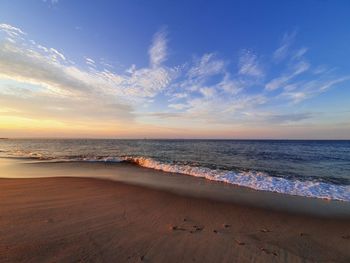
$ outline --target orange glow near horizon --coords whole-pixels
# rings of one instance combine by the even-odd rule
[[[226,127],[222,126],[221,129],[217,127],[210,129],[209,126],[205,128],[197,127],[167,127],[159,125],[144,124],[135,122],[120,125],[97,122],[76,123],[45,119],[32,119],[20,117],[0,116],[0,137],[17,138],[26,138],[30,137],[45,138],[132,138],[162,138],[189,139],[193,138],[198,139],[203,138],[214,139],[218,138],[227,139],[268,139],[279,138],[302,139],[315,138],[314,133],[316,130],[320,135],[319,139],[327,138],[327,134],[331,134],[340,139],[346,139],[347,134],[346,129],[342,130],[326,127],[321,127],[317,126],[312,129],[308,128],[306,133],[306,128],[301,126],[299,127],[288,127],[279,130],[274,127]]]

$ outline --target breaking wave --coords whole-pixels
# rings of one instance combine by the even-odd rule
[[[147,168],[158,170],[171,173],[178,173],[191,176],[203,178],[214,181],[223,182],[239,186],[247,187],[252,189],[299,196],[319,198],[323,199],[345,201],[350,201],[350,185],[338,185],[330,183],[322,182],[315,180],[303,181],[295,179],[290,179],[272,176],[265,172],[261,172],[252,170],[244,171],[235,171],[219,169],[214,169],[193,165],[162,162],[148,157],[140,157],[122,156],[118,157],[104,156],[93,157],[89,156],[48,157],[45,157],[40,154],[30,153],[25,156],[19,154],[14,158],[23,158],[36,159],[41,161],[56,162],[96,162],[117,163],[126,162]]]
[[[172,164],[162,163],[149,158],[139,157],[126,157],[124,160],[135,163],[141,166],[167,172],[178,173],[192,176],[205,178],[210,180],[228,183],[235,185],[251,188],[256,190],[260,190],[300,196],[311,197],[333,200],[350,201],[350,185],[336,185],[322,182],[291,180],[283,178],[270,176],[267,173],[255,171],[238,171],[216,170],[203,167],[199,167],[186,165]]]

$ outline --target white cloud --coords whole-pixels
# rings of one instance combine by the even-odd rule
[[[92,68],[84,70],[74,65],[57,49],[45,47],[27,39],[23,39],[18,35],[25,35],[21,30],[7,25],[2,24],[0,31],[9,36],[18,36],[12,42],[5,38],[0,41],[0,79],[9,79],[18,82],[33,84],[41,89],[30,92],[26,101],[20,99],[22,93],[18,87],[11,87],[12,94],[0,87],[0,91],[2,99],[2,105],[8,103],[24,111],[24,104],[28,109],[27,115],[38,115],[41,107],[44,116],[49,113],[53,116],[63,116],[62,112],[69,112],[73,117],[80,114],[83,119],[86,113],[91,117],[108,113],[112,116],[132,116],[133,108],[147,98],[153,97],[169,85],[177,70],[158,65],[162,59],[153,57],[153,61],[157,63],[157,67],[134,69],[127,74],[116,74],[106,69],[98,70]],[[91,66],[97,63],[90,58],[86,58],[86,62]],[[100,115],[99,119],[106,119]]]
[[[327,72],[328,71],[330,70],[324,65],[319,65],[321,66],[317,66],[313,71],[314,74],[323,74]]]
[[[166,29],[163,29],[155,34],[153,38],[152,44],[149,50],[150,62],[151,66],[154,67],[158,67],[166,60],[167,56],[167,37],[166,39],[167,34],[165,30]]]
[[[66,60],[65,56],[61,53],[55,49],[54,48],[50,48],[51,53],[52,51],[53,57],[54,59],[58,59],[58,58],[64,61],[65,60]]]
[[[92,59],[88,57],[85,58],[86,64],[87,64],[91,66],[95,66],[95,61]]]
[[[233,79],[231,75],[232,74],[226,73],[225,74],[223,78],[217,85],[218,89],[219,89],[225,92],[229,95],[234,95],[242,91],[242,89],[246,86],[248,86],[244,80],[238,79]]]
[[[305,61],[302,61],[293,66],[293,71],[288,73],[284,73],[282,76],[275,78],[268,82],[265,87],[266,90],[271,91],[281,88],[283,88],[284,85],[287,85],[288,81],[292,80],[295,77],[305,72],[310,68],[310,64]]]
[[[126,70],[127,73],[132,74],[136,71],[136,65],[134,64],[132,64],[131,67]]]
[[[49,2],[53,5],[57,4],[59,1],[60,0],[41,0],[44,2]]]
[[[214,75],[219,74],[224,72],[225,64],[224,60],[217,59],[213,53],[208,53],[203,55],[200,59],[196,61],[194,66],[188,71],[188,74],[189,78],[197,78],[201,79],[209,77]]]
[[[173,98],[178,99],[182,99],[187,97],[189,95],[186,93],[175,93],[174,95],[173,93]]]
[[[294,76],[296,76],[307,71],[310,67],[311,66],[308,62],[304,61],[300,61],[299,63],[294,66],[295,71],[293,73]]]
[[[256,77],[260,77],[264,76],[263,70],[262,69],[258,62],[257,57],[256,55],[249,51],[245,50],[246,51],[243,51],[239,59],[239,74],[251,76]]]
[[[292,52],[289,47],[295,36],[291,35],[285,36],[280,51],[274,53],[280,60],[285,59],[286,64],[280,63],[276,69],[260,56],[248,51],[242,52],[238,62],[239,70],[233,69],[231,61],[221,58],[214,53],[208,53],[180,66],[169,67],[164,65],[167,58],[167,45],[166,32],[162,30],[155,34],[149,50],[150,65],[146,67],[138,67],[134,64],[118,73],[114,72],[111,65],[100,59],[85,58],[85,63],[92,67],[78,67],[64,53],[54,48],[46,47],[26,38],[25,33],[21,30],[6,24],[0,24],[0,30],[5,36],[0,42],[0,80],[9,79],[16,82],[14,86],[0,87],[0,104],[2,108],[13,109],[0,114],[12,114],[20,116],[36,117],[43,116],[62,119],[66,116],[70,119],[123,121],[142,118],[144,114],[152,118],[177,120],[191,123],[230,125],[237,123],[247,123],[261,120],[272,123],[282,122],[284,118],[292,122],[308,119],[308,115],[275,115],[264,112],[264,107],[286,104],[286,102],[298,103],[326,91],[349,78],[315,73],[318,67],[313,68],[304,57],[308,48],[302,48]],[[154,112],[152,106],[158,103],[164,108]],[[22,82],[23,86],[32,84],[36,88],[24,88],[17,82]],[[268,69],[273,68],[274,78],[269,77]]]
[[[180,73],[182,73],[182,79],[174,84],[173,87],[174,93],[178,93],[177,90],[182,90],[182,92],[189,93],[198,91],[203,88],[208,88],[207,82],[213,77],[225,78],[222,81],[221,85],[223,88],[225,84],[224,82],[230,81],[229,74],[226,74],[226,68],[227,64],[223,60],[219,59],[212,53],[208,53],[199,58],[194,59],[191,66],[191,64],[186,67],[182,67]],[[215,86],[214,88],[218,88],[218,82]]]
[[[281,42],[281,46],[274,52],[273,57],[276,62],[279,62],[286,58],[288,55],[288,54],[290,47],[294,41],[294,40],[296,36],[296,31],[291,32],[293,33],[285,33],[283,37]]]
[[[25,35],[25,33],[20,29],[16,27],[12,26],[8,24],[3,24],[5,23],[1,24],[0,25],[0,31],[2,31],[9,35],[11,37],[17,37],[21,35]]]
[[[216,92],[214,88],[207,87],[203,87],[205,88],[202,88],[199,90],[201,94],[202,92],[203,96],[208,98],[209,96],[209,98],[215,96]]]
[[[188,107],[188,106],[187,104],[183,104],[180,103],[176,104],[169,104],[168,107],[171,108],[178,110],[182,110]]]
[[[309,99],[327,91],[329,89],[337,85],[346,81],[350,80],[350,76],[344,76],[346,77],[331,78],[321,79],[308,81],[294,85],[292,89],[287,89],[278,96],[286,98],[289,100],[293,103],[298,103],[307,99]]]
[[[299,59],[303,57],[306,53],[308,50],[308,48],[304,47],[299,49],[298,49],[293,56],[293,59]]]
[[[282,94],[282,95],[290,100],[294,103],[298,103],[306,99],[308,96],[305,92],[301,91],[297,91],[289,92],[291,91],[287,91],[283,93]]]
[[[85,96],[91,93],[106,93],[121,97],[136,98],[150,97],[154,96],[168,85],[175,75],[176,71],[168,67],[144,68],[136,69],[135,65],[127,75],[117,74],[105,69],[100,71],[93,69],[85,71],[69,63],[65,56],[60,52],[53,48],[47,48],[38,44],[31,44],[27,41],[23,43],[19,41],[12,43],[6,40],[0,42],[0,73],[1,77],[30,83],[46,87],[48,89],[62,95],[71,95],[75,93]],[[86,62],[91,66],[97,63],[90,58],[86,58]],[[6,27],[6,33],[10,27]]]

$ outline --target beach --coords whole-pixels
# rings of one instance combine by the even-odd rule
[[[0,263],[122,263],[126,262],[179,263],[311,263],[350,263],[350,1],[260,1],[256,0],[182,1],[126,1],[0,0]]]
[[[88,178],[66,178],[12,179],[0,179],[0,250],[1,262],[350,262],[350,223],[348,219],[336,219],[282,212],[236,204],[186,196],[124,183]]]

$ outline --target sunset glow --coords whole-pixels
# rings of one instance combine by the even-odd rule
[[[333,27],[338,28],[338,33],[327,27],[322,34],[328,34],[327,44],[319,42],[320,32],[307,30],[311,21],[303,18],[298,26],[287,19],[283,28],[263,35],[256,32],[278,19],[273,15],[259,24],[259,14],[249,21],[257,26],[253,29],[248,26],[249,17],[235,18],[240,9],[249,8],[245,5],[231,6],[232,19],[226,23],[236,22],[237,26],[229,32],[211,30],[206,19],[201,26],[192,20],[185,21],[187,28],[181,32],[172,17],[159,17],[145,26],[146,30],[138,26],[155,15],[155,11],[148,9],[136,22],[127,17],[119,16],[86,20],[85,13],[94,16],[89,6],[77,17],[67,11],[75,12],[77,5],[68,1],[22,3],[21,12],[10,12],[16,1],[1,3],[0,40],[0,137],[73,137],[140,138],[289,138],[342,139],[349,138],[350,130],[350,90],[350,78],[349,49],[340,53],[335,50],[349,41],[346,23],[332,19]],[[109,8],[118,13],[123,8],[134,8],[137,13],[139,6],[116,4]],[[205,42],[200,41],[204,34],[197,29],[202,26],[210,36]],[[57,18],[62,15],[67,15],[65,24],[58,23]],[[326,3],[319,2],[319,8],[325,11],[329,8]],[[168,8],[160,3],[159,10],[168,13]],[[323,24],[322,14],[315,19]],[[28,22],[29,17],[36,16],[37,20]],[[95,3],[96,7],[108,12],[105,8]],[[173,16],[180,15],[175,8]],[[281,11],[284,6],[277,6]]]

